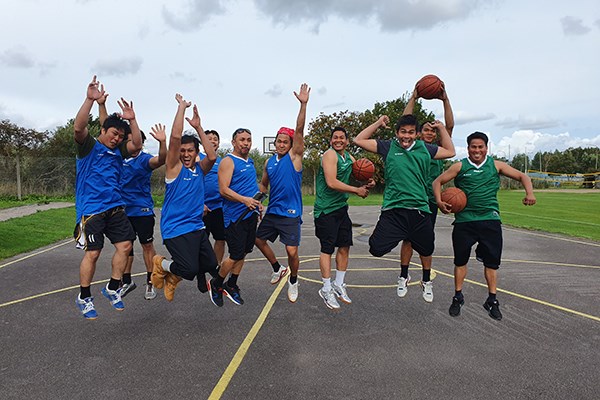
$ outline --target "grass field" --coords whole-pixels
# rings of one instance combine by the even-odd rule
[[[47,204],[51,202],[75,202],[74,196],[58,197],[36,196],[27,196],[22,199],[23,200],[19,200],[15,197],[8,197],[0,198],[0,209],[23,206],[27,205],[40,204]]]

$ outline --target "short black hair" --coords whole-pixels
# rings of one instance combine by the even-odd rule
[[[249,129],[245,128],[239,128],[235,130],[232,136],[232,139],[236,139],[235,138],[239,133],[241,133],[245,132],[251,135],[252,135],[251,131]]]
[[[142,130],[140,130],[141,140],[142,138],[142,143],[145,143],[146,139],[146,136]]]
[[[333,128],[331,132],[331,137],[333,137],[333,135],[336,131],[340,131],[343,132],[347,140],[348,136],[346,129],[342,127],[338,126],[337,126]]]
[[[181,139],[181,144],[194,143],[195,150],[198,152],[199,152],[199,142],[198,138],[192,135],[183,135]]]
[[[105,131],[113,127],[120,131],[123,131],[126,136],[131,133],[131,129],[127,121],[126,121],[117,114],[113,113],[106,118],[103,123],[102,127]]]
[[[205,130],[205,134],[207,135],[211,134],[216,136],[219,140],[220,142],[220,137],[219,133],[215,130]]]
[[[398,132],[402,126],[415,126],[417,132],[419,132],[421,129],[417,120],[416,116],[415,116],[411,114],[407,114],[400,117],[395,125],[395,129],[397,133]]]
[[[474,139],[482,139],[487,147],[488,145],[488,138],[486,134],[478,131],[476,131],[468,136],[466,140],[467,140],[467,144],[470,145],[471,141]]]

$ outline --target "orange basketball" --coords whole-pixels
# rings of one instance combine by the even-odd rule
[[[442,90],[444,87],[444,83],[435,75],[426,75],[419,80],[416,85],[416,89],[419,96],[425,99],[431,99],[440,98],[442,94]]]
[[[352,174],[355,179],[359,181],[368,181],[373,175],[375,171],[375,167],[372,161],[366,158],[362,158],[355,161],[352,165]]]
[[[457,213],[463,210],[467,203],[467,198],[465,193],[461,189],[454,187],[450,187],[441,192],[441,197],[442,201],[451,205],[451,213]]]

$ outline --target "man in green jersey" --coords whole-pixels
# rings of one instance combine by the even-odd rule
[[[497,195],[500,185],[499,174],[521,182],[527,194],[522,202],[526,206],[536,204],[531,180],[527,175],[502,162],[487,156],[488,137],[484,133],[475,132],[467,137],[468,157],[456,163],[434,180],[432,185],[437,204],[443,213],[450,213],[451,206],[441,200],[441,186],[454,179],[454,185],[464,191],[467,197],[467,206],[460,212],[456,213],[452,235],[454,258],[454,270],[455,292],[449,311],[450,316],[458,316],[464,301],[462,291],[463,283],[467,273],[467,264],[473,244],[478,243],[477,255],[483,260],[485,277],[488,287],[489,296],[483,306],[493,319],[501,320],[502,316],[496,296],[497,270],[500,266],[503,240]]]
[[[349,185],[352,163],[356,160],[346,151],[349,141],[346,130],[341,127],[334,127],[330,143],[332,147],[323,154],[319,168],[316,183],[316,197],[314,206],[315,232],[320,241],[321,248],[320,259],[320,267],[323,284],[323,288],[319,290],[319,294],[328,308],[335,310],[341,308],[336,298],[349,305],[352,301],[348,296],[344,279],[348,264],[349,250],[353,243],[352,238],[352,223],[348,214],[348,202],[349,194],[353,193],[363,198],[368,197],[369,189],[376,184],[372,179],[365,185],[358,187]],[[336,258],[336,275],[335,282],[331,283],[331,257],[336,247],[338,247]]]
[[[378,222],[369,240],[369,252],[376,257],[380,257],[388,253],[397,246],[400,241],[407,240],[411,242],[412,248],[420,254],[423,267],[423,277],[421,283],[424,301],[431,302],[433,298],[432,282],[430,278],[434,240],[433,224],[430,216],[431,212],[426,188],[431,159],[443,159],[455,156],[455,149],[449,134],[444,125],[439,121],[430,122],[431,127],[440,133],[440,146],[417,140],[418,122],[413,114],[402,115],[395,126],[396,134],[394,140],[377,140],[370,137],[381,127],[386,128],[389,121],[388,116],[381,116],[377,121],[366,128],[355,138],[354,143],[366,150],[381,155],[384,159],[385,190],[381,214]]]

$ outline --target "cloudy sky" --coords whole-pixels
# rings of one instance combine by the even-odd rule
[[[464,155],[465,137],[476,129],[491,134],[492,152],[501,156],[582,146],[600,146],[600,6],[597,0],[548,1],[486,0],[177,0],[165,1],[63,0],[59,2],[39,0],[0,0],[4,17],[0,29],[0,117],[26,127],[50,130],[74,117],[85,96],[86,86],[95,73],[109,92],[109,111],[116,111],[118,97],[132,98],[143,130],[160,121],[170,127],[176,107],[174,93],[179,92],[199,106],[205,129],[217,129],[226,142],[237,127],[247,127],[254,132],[255,147],[262,148],[262,136],[273,136],[280,125],[294,126],[299,104],[292,93],[305,81],[312,87],[308,119],[342,110],[363,111],[380,102],[395,99],[410,91],[421,76],[434,73],[444,80],[456,116],[455,141],[460,156]],[[425,100],[424,106],[443,118],[441,101]]]

